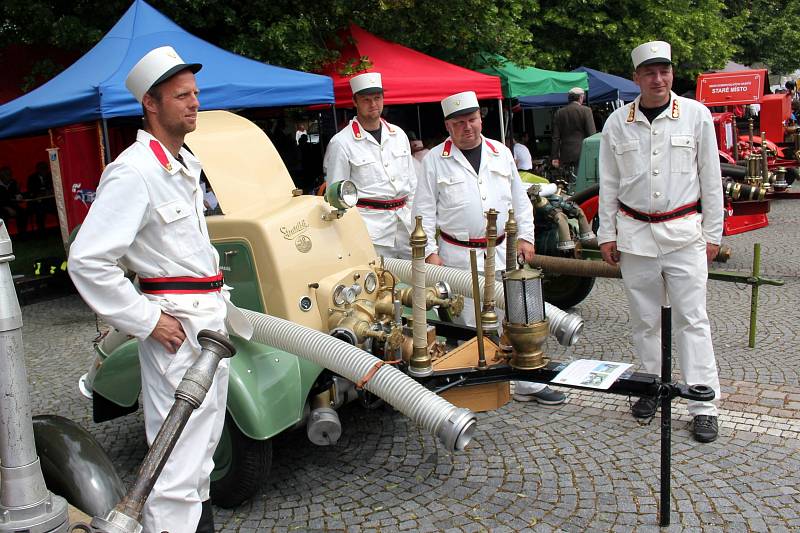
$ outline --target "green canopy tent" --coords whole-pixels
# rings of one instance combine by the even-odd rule
[[[560,72],[530,67],[521,67],[498,55],[490,54],[480,54],[477,71],[500,77],[503,95],[507,98],[517,98],[527,96],[535,96],[554,93],[567,93],[572,87],[579,87],[587,91],[589,90],[588,75],[584,72]]]
[[[521,67],[513,63],[502,56],[494,54],[482,53],[476,59],[478,66],[475,70],[487,74],[496,76],[500,78],[504,98],[515,98],[556,93],[567,93],[572,87],[579,87],[587,91],[589,90],[588,75],[584,72],[560,72],[530,67]],[[505,130],[502,122],[500,127]]]

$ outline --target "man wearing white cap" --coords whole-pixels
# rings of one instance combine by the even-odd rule
[[[533,259],[534,251],[534,228],[532,207],[518,173],[513,156],[508,148],[502,143],[482,137],[482,119],[476,94],[470,90],[447,97],[441,102],[447,131],[450,135],[444,142],[433,148],[424,161],[424,173],[418,184],[414,202],[414,216],[422,216],[423,229],[428,236],[425,262],[466,270],[470,269],[470,248],[478,251],[479,270],[483,268],[484,253],[487,246],[485,212],[493,208],[498,212],[497,222],[498,232],[495,265],[505,265],[505,240],[502,232],[507,220],[509,209],[513,209],[518,226],[518,250],[527,262]],[[564,395],[540,384],[518,382],[515,391],[515,399],[550,404],[559,404],[565,400]],[[466,323],[474,325],[473,300],[467,299],[462,317]],[[438,227],[440,231],[438,240],[433,238]]]
[[[183,146],[184,136],[195,129],[199,103],[195,75],[202,65],[184,63],[172,47],[166,46],[149,51],[130,71],[125,84],[144,109],[144,128],[138,132],[136,141],[109,165],[102,175],[95,200],[69,252],[69,272],[83,299],[112,326],[137,338],[142,379],[142,399],[147,440],[151,445],[174,400],[174,390],[201,351],[196,336],[200,330],[231,331],[248,338],[252,330],[243,315],[231,305],[218,268],[219,256],[210,242],[203,212],[203,196],[200,184],[201,163]],[[209,476],[213,467],[212,457],[224,423],[228,378],[228,358],[221,362],[203,404],[192,414],[143,508],[142,525],[147,533],[214,531],[209,500]],[[138,289],[123,274],[120,264],[138,275]]]
[[[579,162],[583,139],[597,133],[592,112],[589,108],[583,105],[585,94],[581,87],[574,87],[568,91],[568,104],[557,111],[553,118],[551,158],[553,167],[567,168],[576,166]]]
[[[606,122],[600,143],[599,241],[604,261],[612,265],[619,264],[630,306],[634,344],[647,373],[660,374],[661,342],[660,310],[662,305],[671,305],[681,373],[686,383],[707,385],[715,391],[716,402],[688,402],[688,411],[693,417],[693,437],[700,442],[712,442],[718,435],[717,406],[720,388],[706,308],[707,267],[718,251],[722,233],[723,205],[720,169],[713,123],[709,110],[696,101],[680,97],[671,91],[673,76],[670,44],[655,40],[633,49],[634,80],[641,89],[641,95],[634,102],[615,111]],[[641,398],[631,409],[636,418],[650,418],[656,413],[656,400]]]
[[[380,73],[370,72],[353,77],[350,81],[357,116],[333,138],[327,148],[323,164],[327,185],[344,180],[354,181],[359,193],[358,208],[365,222],[371,239],[378,255],[391,258],[410,258],[411,202],[417,179],[409,141],[403,130],[382,119],[384,93]]]

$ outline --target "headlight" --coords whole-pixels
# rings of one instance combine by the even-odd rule
[[[328,204],[337,209],[346,209],[354,207],[358,200],[358,192],[354,183],[349,180],[345,180],[334,183],[327,187],[325,195],[325,199]]]
[[[370,294],[374,292],[377,286],[377,276],[373,273],[369,273],[364,280],[364,288],[367,293]]]

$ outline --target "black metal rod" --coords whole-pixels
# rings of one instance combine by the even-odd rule
[[[661,528],[670,525],[671,505],[671,405],[672,398],[667,394],[662,394],[661,399],[661,441],[660,474],[660,494],[659,521]],[[663,385],[669,386],[672,380],[671,369],[672,365],[671,356],[671,307],[661,307],[661,348],[662,352],[661,381]]]

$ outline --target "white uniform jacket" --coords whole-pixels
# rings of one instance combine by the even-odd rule
[[[388,210],[359,207],[359,211],[365,222],[373,244],[391,247],[395,245],[395,232],[399,219],[410,233],[413,228],[411,221],[411,205],[417,180],[408,139],[403,130],[382,120],[381,144],[365,130],[355,117],[350,123],[332,138],[326,150],[323,164],[327,185],[344,180],[352,180],[358,189],[359,199],[392,200],[407,197],[407,204],[400,209]]]
[[[438,244],[434,238],[437,226],[444,232],[461,241],[486,237],[486,223],[485,212],[492,208],[498,211],[497,226],[498,236],[503,234],[508,215],[508,210],[513,208],[518,227],[518,238],[534,243],[534,230],[532,206],[521,181],[511,151],[500,142],[483,138],[479,173],[475,172],[472,166],[450,138],[430,151],[424,160],[424,175],[418,184],[413,207],[414,216],[421,215],[428,242],[425,253],[426,257],[432,253],[438,253],[446,265],[467,270],[470,266],[468,248],[452,244],[442,240]],[[501,269],[505,266],[505,240],[497,249],[496,268]],[[483,254],[479,253],[479,264],[483,259]]]
[[[717,145],[711,114],[707,108],[696,101],[680,97],[672,93],[669,107],[650,123],[639,108],[639,99],[617,110],[608,118],[602,133],[599,162],[599,244],[615,240],[620,251],[648,257],[655,257],[681,248],[703,237],[707,243],[720,244],[723,224],[723,197]],[[619,211],[619,201],[640,212],[652,214],[668,212],[700,200],[702,205],[702,214],[693,213],[681,218],[659,223],[648,223],[637,220]]]
[[[152,332],[163,310],[181,320],[189,342],[199,351],[196,335],[205,325],[226,316],[234,332],[246,337],[250,335],[249,324],[227,298],[227,293],[142,295],[124,275],[117,262],[142,278],[188,277],[209,277],[218,274],[218,254],[210,243],[203,211],[203,192],[199,184],[201,163],[183,147],[179,152],[187,167],[182,166],[150,133],[139,130],[136,141],[105,169],[100,181],[96,197],[70,250],[69,271],[76,287],[86,302],[109,323],[121,331],[145,340]]]

